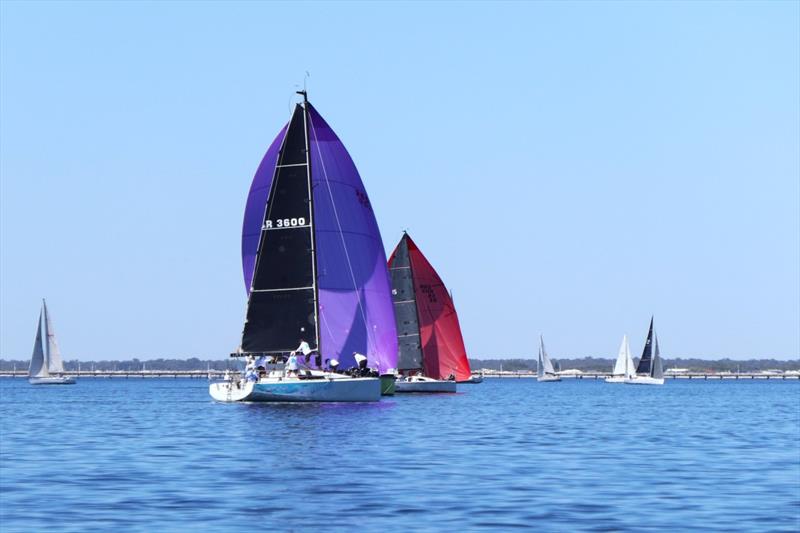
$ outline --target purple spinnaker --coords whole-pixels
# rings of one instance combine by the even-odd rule
[[[354,352],[365,354],[371,367],[377,366],[382,373],[397,366],[397,340],[390,281],[383,244],[370,202],[358,172],[344,145],[314,107],[308,104],[308,133],[310,142],[320,320],[321,349],[324,358],[339,359],[341,369],[355,366]],[[269,148],[254,178],[246,208],[242,238],[242,257],[245,285],[249,288],[257,250],[260,230],[278,151],[284,135],[285,128]]]
[[[277,159],[288,125],[282,128],[269,147],[258,168],[251,184],[246,205],[242,231],[242,264],[245,288],[248,295],[252,280],[256,257],[264,215],[270,189],[274,176]]]

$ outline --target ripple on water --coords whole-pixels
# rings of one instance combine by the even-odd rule
[[[542,384],[527,380],[488,380],[481,385],[464,387],[459,395],[394,397],[375,405],[218,405],[208,400],[206,383],[192,380],[86,380],[71,388],[30,387],[23,380],[0,380],[0,522],[3,531],[106,531],[201,530],[248,531],[256,527],[269,530],[511,530],[521,528],[574,531],[797,531],[800,521],[800,382],[670,382],[659,388],[624,387],[589,381]]]

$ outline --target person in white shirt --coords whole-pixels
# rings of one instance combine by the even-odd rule
[[[354,352],[354,358],[357,365],[360,370],[362,370],[366,369],[367,361],[368,357],[358,352]]]
[[[298,352],[303,354],[306,367],[309,363],[310,357],[313,352],[308,343],[302,338],[300,340],[300,344],[297,349],[290,353],[293,355]],[[315,357],[315,362],[317,367],[320,368],[321,366],[321,356],[318,352]]]

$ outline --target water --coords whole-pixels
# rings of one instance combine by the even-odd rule
[[[210,402],[206,382],[197,380],[81,380],[76,386],[30,386],[22,379],[0,379],[1,446],[0,531],[220,531],[405,530],[508,530],[519,527],[574,531],[796,531],[800,525],[800,381],[669,381],[664,387],[636,387],[581,380],[539,384],[532,380],[489,380],[479,385],[460,385],[461,394],[449,396],[399,396],[377,404],[325,405],[221,405]]]

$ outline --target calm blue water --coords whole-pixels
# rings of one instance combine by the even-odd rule
[[[197,380],[83,380],[71,387],[34,387],[19,379],[0,379],[1,461],[0,531],[219,531],[402,530],[468,530],[534,527],[544,531],[652,531],[656,530],[795,531],[800,527],[800,381],[669,381],[664,387],[636,387],[587,381],[540,384],[530,380],[488,380],[480,385],[463,385],[456,396],[400,396],[372,405],[221,405],[210,402],[206,382]]]

